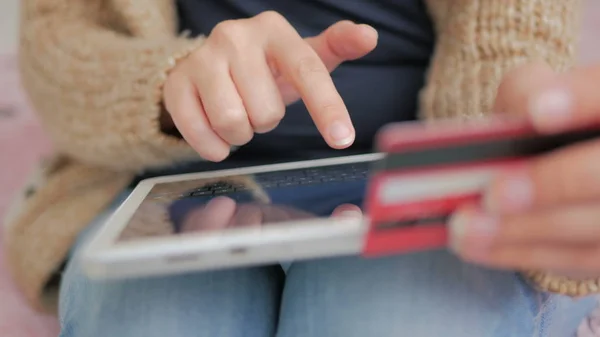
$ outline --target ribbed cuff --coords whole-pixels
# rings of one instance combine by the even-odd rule
[[[541,291],[555,293],[573,297],[583,297],[592,294],[600,293],[600,278],[579,279],[575,279],[546,272],[538,271],[528,271],[523,273],[525,277],[532,285],[532,286]]]

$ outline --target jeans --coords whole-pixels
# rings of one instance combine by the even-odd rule
[[[63,276],[60,295],[61,337],[117,336],[122,337],[179,337],[183,336],[232,337],[355,337],[442,336],[446,337],[471,336],[484,337],[573,336],[577,326],[594,307],[596,302],[593,298],[573,299],[562,296],[539,293],[527,285],[516,273],[492,270],[464,263],[445,250],[425,252],[368,260],[357,257],[342,257],[294,262],[284,269],[279,265],[122,280],[94,281],[84,277],[77,256],[82,244],[112,211],[112,206],[79,238]]]

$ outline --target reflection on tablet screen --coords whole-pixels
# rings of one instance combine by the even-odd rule
[[[242,175],[156,184],[136,211],[119,237],[119,241],[129,241],[138,238],[177,235],[207,231],[225,230],[322,217],[359,213],[366,185],[369,163],[354,163],[312,168],[260,173],[252,175]]]

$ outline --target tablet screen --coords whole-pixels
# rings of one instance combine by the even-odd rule
[[[155,184],[119,235],[118,243],[150,237],[154,237],[205,233],[209,231],[229,231],[241,228],[279,224],[291,221],[333,216],[360,216],[362,203],[366,185],[369,162],[361,162],[290,170],[266,172],[247,175],[237,175]]]

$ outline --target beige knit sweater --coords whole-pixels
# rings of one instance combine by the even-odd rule
[[[34,308],[53,311],[56,306],[56,286],[65,257],[77,234],[129,183],[136,172],[144,168],[170,165],[176,162],[199,158],[184,141],[161,133],[159,126],[161,87],[170,68],[189,51],[201,44],[203,40],[177,36],[174,0],[22,0],[21,20],[20,66],[24,87],[59,152],[56,157],[45,162],[15,203],[6,222],[5,245],[12,274]],[[501,77],[508,69],[532,59],[544,59],[557,69],[565,69],[573,63],[579,10],[579,0],[426,0],[438,32],[438,40],[426,87],[422,90],[421,116],[426,119],[445,117],[472,118],[489,112]],[[597,283],[568,281],[541,273],[528,273],[531,279],[542,289],[575,295],[597,290]]]

